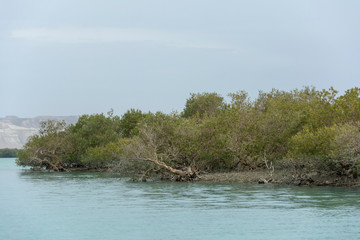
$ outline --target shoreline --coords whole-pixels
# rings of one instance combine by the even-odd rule
[[[304,186],[321,186],[344,187],[360,187],[360,178],[354,179],[347,177],[335,176],[327,174],[320,174],[315,172],[304,174],[296,174],[290,170],[277,170],[273,172],[271,178],[268,170],[263,169],[253,170],[234,172],[201,173],[197,178],[190,182],[209,183],[235,183],[270,184],[281,185]],[[96,172],[121,173],[110,169],[93,168],[74,168],[62,173],[77,172]],[[155,176],[146,179],[150,181],[155,180],[172,182],[171,178],[162,178]],[[55,172],[53,171],[32,169],[28,170],[32,172]],[[140,175],[137,177],[129,177],[134,180],[142,181]],[[268,181],[268,180],[272,179],[268,182],[261,182],[264,180]],[[126,174],[125,174],[126,176],[131,176]]]
[[[283,170],[279,170],[274,172],[271,178],[272,181],[264,184],[293,185],[294,186],[322,186],[345,187],[360,187],[360,179],[352,179],[347,177],[335,176],[328,175],[315,173],[304,174],[300,176],[294,175],[291,171]],[[204,182],[245,183],[252,183],[263,184],[262,180],[266,179],[270,179],[268,171],[264,170],[254,170],[252,171],[235,172],[223,173],[209,173],[201,174],[199,179],[196,179],[195,182]]]

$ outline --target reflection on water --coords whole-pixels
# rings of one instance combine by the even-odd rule
[[[97,194],[104,193],[119,193],[122,198],[135,197],[152,201],[163,207],[163,200],[169,204],[177,203],[178,207],[185,203],[189,203],[191,207],[208,208],[212,207],[217,208],[271,208],[291,209],[296,208],[319,208],[324,209],[349,208],[360,209],[360,189],[354,188],[312,187],[301,187],[289,186],[267,185],[224,183],[206,183],[150,182],[146,183],[138,182],[133,182],[126,178],[122,178],[120,174],[108,173],[51,173],[19,172],[19,179],[33,184],[35,188],[41,188],[45,187],[50,189],[54,192],[64,193],[67,187],[75,188],[78,193],[90,191]]]
[[[279,239],[342,239],[349,237],[356,239],[360,231],[357,223],[360,216],[360,190],[353,188],[302,187],[244,184],[223,184],[201,183],[133,182],[117,174],[101,173],[38,173],[15,170],[0,170],[0,239],[170,239]]]

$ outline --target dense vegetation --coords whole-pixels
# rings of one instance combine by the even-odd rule
[[[299,173],[315,171],[356,179],[360,161],[360,89],[356,87],[348,90],[341,96],[333,88],[319,91],[313,88],[307,87],[288,92],[275,89],[267,93],[261,91],[256,99],[251,100],[245,91],[228,94],[229,102],[216,93],[207,93],[191,94],[182,113],[165,114],[160,112],[152,113],[143,113],[139,110],[131,109],[120,117],[113,115],[112,111],[107,114],[82,115],[75,125],[66,126],[63,122],[48,121],[43,123],[39,134],[31,137],[20,154],[17,162],[19,165],[63,171],[75,168],[94,169],[107,169],[127,173],[156,174],[164,176],[168,173],[175,174],[178,179],[188,180],[196,177],[203,172],[222,172],[248,170],[268,167],[270,162],[278,169],[293,169]]]
[[[19,151],[18,149],[14,149],[4,148],[5,149],[0,149],[0,158],[14,158],[18,157],[18,153]]]

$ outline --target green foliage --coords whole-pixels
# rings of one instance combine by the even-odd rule
[[[83,115],[79,118],[77,123],[69,127],[69,142],[71,142],[73,147],[70,157],[74,160],[79,160],[86,152],[88,148],[100,147],[104,146],[109,143],[118,140],[121,136],[121,129],[119,128],[120,122],[120,118],[116,116],[114,118],[112,115],[106,116],[103,114],[95,114],[93,115]]]
[[[304,103],[302,98],[300,96],[304,93],[301,91],[289,92],[277,91],[268,95],[263,104],[267,106],[265,111],[257,112],[257,121],[255,134],[258,147],[256,152],[259,156],[265,153],[270,160],[275,160],[284,157],[288,150],[288,142],[290,138],[303,128],[304,125],[308,123],[309,119],[309,114],[304,109]]]
[[[102,114],[86,115],[81,116],[75,125],[67,126],[62,122],[52,121],[42,122],[39,134],[30,137],[23,150],[20,151],[17,163],[18,165],[57,170],[70,168],[83,167],[85,162],[88,164],[92,159],[96,159],[94,163],[94,167],[99,165],[96,157],[91,158],[90,153],[95,154],[97,148],[103,147],[110,143],[120,139],[120,130],[119,126],[120,118],[112,115],[111,111],[107,117]],[[88,160],[83,162],[81,161],[83,158]],[[96,149],[94,150],[87,150],[92,148]]]
[[[122,115],[121,120],[119,124],[119,126],[121,133],[122,137],[127,138],[129,138],[133,136],[138,134],[137,124],[138,126],[138,124],[146,115],[141,112],[140,110],[131,109],[126,112],[126,113]]]
[[[300,132],[291,139],[291,153],[296,157],[308,157],[310,156],[326,158],[333,151],[334,146],[332,143],[336,135],[339,130],[339,126],[335,125],[331,127],[325,127],[315,130],[317,131],[313,131],[306,129]]]
[[[143,140],[146,144],[152,148],[154,152],[151,154],[158,154],[166,162],[171,155],[173,155],[169,152],[173,151],[173,143],[180,125],[183,120],[178,116],[174,114],[167,115],[160,112],[153,114],[148,114],[139,125],[139,138]],[[146,157],[152,157],[151,155]]]
[[[341,175],[348,175],[353,168],[359,168],[360,160],[360,122],[349,123],[320,128],[315,131],[310,131],[307,129],[294,136],[291,141],[291,150],[289,154],[299,162],[305,159],[311,159],[311,164],[313,168],[318,169],[318,171],[335,171]]]
[[[192,93],[190,98],[186,100],[185,108],[182,114],[183,118],[189,118],[195,116],[199,116],[197,117],[202,118],[205,116],[216,116],[220,111],[220,110],[225,108],[224,98],[220,96],[216,93],[200,93],[196,94]]]
[[[120,139],[119,141],[115,142],[111,142],[109,143],[104,146],[98,146],[90,148],[87,149],[86,153],[82,156],[81,161],[85,164],[91,167],[102,168],[107,167],[111,164],[115,162],[120,160],[120,156],[124,156],[124,150],[129,143],[131,141],[128,139]]]
[[[51,120],[47,121],[44,121],[40,122],[40,123],[39,137],[50,137],[55,136],[60,132],[65,130],[66,125],[65,121],[62,121]]]
[[[14,149],[4,148],[5,149],[0,149],[0,158],[16,158],[18,155],[19,151],[18,149]]]
[[[233,160],[231,156],[231,152],[228,147],[229,143],[229,129],[224,125],[222,123],[224,119],[219,116],[216,118],[209,118],[203,121],[199,126],[200,133],[196,141],[198,142],[199,148],[199,157],[198,164],[200,169],[208,171],[225,170],[231,168],[233,164]]]
[[[338,121],[345,122],[355,121],[359,121],[360,117],[360,88],[356,87],[346,91],[344,95],[336,99],[334,104],[334,108],[337,113],[339,118]]]
[[[175,168],[182,169],[190,166],[201,171],[229,171],[258,168],[264,164],[264,157],[275,164],[284,159],[290,159],[299,166],[306,164],[310,168],[344,172],[357,168],[360,157],[360,122],[360,88],[354,88],[347,91],[340,97],[334,88],[318,91],[314,88],[307,87],[287,92],[274,89],[267,93],[261,91],[256,99],[250,100],[246,92],[242,91],[229,94],[230,100],[228,105],[221,96],[215,93],[192,94],[186,102],[184,111],[180,114],[148,113],[144,114],[139,110],[131,109],[120,117],[114,116],[111,110],[106,117],[104,114],[82,115],[75,125],[67,126],[63,123],[51,121],[43,123],[39,133],[30,138],[24,149],[20,151],[18,164],[43,168],[54,168],[54,166],[68,168],[82,166],[93,168],[112,168],[123,172],[130,171],[134,172],[156,170],[150,161],[137,161],[155,159]]]
[[[49,120],[45,122],[41,122],[41,127],[38,134],[31,136],[26,144],[25,143],[24,149],[21,149],[17,160],[17,164],[23,166],[29,166],[39,168],[44,168],[48,169],[61,167],[66,164],[66,160],[63,158],[63,154],[67,151],[67,147],[68,143],[66,140],[66,125],[64,121]]]
[[[356,122],[352,122],[344,124],[340,127],[339,128],[333,140],[333,148],[332,155],[335,156],[347,156],[350,158],[355,158],[359,156],[360,154],[360,122],[358,121]]]

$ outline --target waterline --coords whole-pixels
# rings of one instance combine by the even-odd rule
[[[137,183],[121,178],[118,174],[100,173],[41,173],[21,171],[15,169],[7,170],[1,169],[0,174],[0,239],[334,239],[343,239],[347,237],[356,238],[360,232],[357,223],[360,216],[360,190],[353,188],[310,187],[289,187],[269,185],[210,183],[177,183],[159,182]]]

